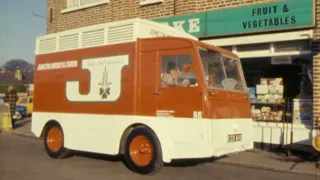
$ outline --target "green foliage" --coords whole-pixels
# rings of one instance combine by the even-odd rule
[[[27,88],[23,85],[13,85],[13,86],[17,93],[20,92],[26,92]],[[6,93],[8,90],[9,85],[3,84],[4,85],[0,84],[0,93]]]
[[[2,67],[3,69],[8,71],[12,71],[14,72],[18,66],[22,71],[33,71],[34,67],[34,65],[24,60],[20,59],[12,59],[10,60],[9,60],[2,65]]]

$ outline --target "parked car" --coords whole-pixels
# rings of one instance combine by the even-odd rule
[[[15,119],[21,119],[25,117],[31,116],[33,111],[33,96],[23,96],[19,98],[16,105],[16,111],[14,116],[12,117]]]

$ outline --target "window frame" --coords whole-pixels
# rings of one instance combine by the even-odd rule
[[[233,59],[236,59],[239,63],[237,70],[239,74],[239,77],[241,80],[243,88],[243,90],[227,90],[230,91],[243,92],[247,92],[247,88],[244,75],[243,73],[242,66],[240,58],[237,59],[237,58],[232,57],[225,54],[222,54],[222,56]],[[223,62],[223,67],[225,67],[224,64]]]
[[[243,88],[243,90],[230,90],[223,88],[213,87],[209,87],[205,82],[205,87],[209,89],[224,91],[233,92],[247,93],[247,88],[246,83],[244,77],[243,71],[240,58],[235,58],[220,52],[221,56],[233,59],[235,59],[241,64],[238,67],[239,72],[243,72],[239,74]],[[218,50],[215,50],[204,48],[200,46],[198,46],[197,49],[197,55],[200,61],[201,67],[204,77],[203,77],[205,81],[205,74],[204,67],[202,62],[202,58],[199,52],[201,50],[210,51],[208,50],[216,51]],[[222,64],[223,70],[226,74],[225,70],[225,66],[223,61],[221,57],[220,59]]]
[[[143,0],[145,1],[140,0],[140,6],[142,6],[154,4],[162,3],[165,1],[163,0]]]
[[[159,88],[164,89],[181,88],[198,88],[199,86],[199,78],[197,77],[197,73],[195,69],[193,67],[192,70],[193,72],[194,70],[194,75],[196,82],[197,86],[190,86],[184,87],[180,86],[166,87],[162,86],[162,75],[163,61],[162,57],[171,56],[182,56],[186,55],[190,57],[191,63],[192,66],[195,66],[195,62],[194,62],[192,53],[178,52],[180,53],[176,52],[178,53],[170,54],[160,54],[159,57],[159,63],[158,72],[160,73],[156,73],[159,75],[157,75],[159,80],[157,83]]]
[[[81,5],[74,7],[69,7],[69,1],[71,0],[66,0],[67,6],[66,8],[61,11],[61,13],[66,13],[75,11],[84,9],[93,7],[102,5],[107,4],[111,3],[110,2],[110,0],[102,0],[98,2],[94,2],[83,5]],[[80,0],[76,0],[79,1],[79,5],[80,4]]]

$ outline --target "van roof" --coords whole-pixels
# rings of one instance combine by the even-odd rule
[[[160,37],[169,36],[186,38],[194,40],[198,40],[198,38],[187,33],[164,24],[163,24],[149,20],[137,18],[125,20],[83,27],[46,35],[38,37],[36,41],[36,55],[43,54],[85,48],[115,44],[130,42],[135,42],[139,38],[145,38]]]

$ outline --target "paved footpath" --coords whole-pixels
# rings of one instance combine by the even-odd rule
[[[262,169],[279,172],[283,172],[295,174],[308,175],[314,175],[316,172],[320,172],[320,169],[315,168],[315,162],[310,161],[305,157],[300,156],[295,156],[285,157],[284,153],[269,152],[257,149],[248,151],[229,155],[228,157],[214,161],[216,164],[225,165],[230,165],[242,167],[246,167]],[[34,135],[30,132],[31,124],[30,119],[26,119],[19,122],[17,127],[11,134],[28,137],[34,138]],[[39,140],[35,140],[41,143],[43,143]]]
[[[98,156],[90,154],[78,154],[70,158],[59,160],[50,159],[45,153],[42,142],[35,139],[22,137],[5,133],[7,134],[0,134],[0,179],[3,180],[64,180],[87,180],[91,179],[98,180],[142,180],[146,179],[151,180],[211,180],[255,180],[259,179],[264,180],[316,180],[320,178],[313,175],[300,175],[289,173],[274,172],[272,171],[235,166],[220,164],[209,162],[191,166],[184,164],[178,164],[165,166],[160,172],[152,176],[143,176],[133,173],[126,168],[121,161],[115,158],[111,158],[104,156]]]

